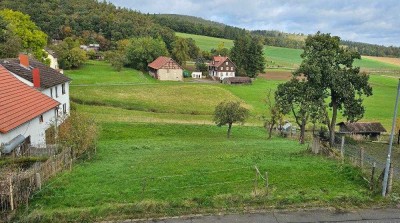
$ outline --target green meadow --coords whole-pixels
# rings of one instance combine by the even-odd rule
[[[101,130],[96,155],[91,160],[81,161],[69,172],[64,172],[45,184],[42,190],[35,195],[27,208],[21,208],[16,220],[23,222],[87,222],[122,219],[171,216],[198,213],[238,212],[250,209],[322,207],[361,207],[382,201],[378,196],[371,194],[359,170],[330,158],[309,155],[306,145],[299,145],[297,141],[276,136],[268,140],[260,116],[268,114],[264,100],[269,89],[274,91],[280,82],[259,78],[251,85],[234,86],[193,82],[189,79],[184,82],[160,82],[141,72],[127,68],[117,73],[106,62],[90,61],[78,70],[64,71],[73,81],[69,90],[76,110],[94,118]],[[387,129],[390,124],[397,83],[397,79],[372,73],[370,80],[375,95],[365,99],[366,112],[363,121],[381,121]],[[244,126],[234,125],[231,140],[226,139],[226,127],[216,127],[212,121],[213,108],[220,102],[227,100],[239,101],[250,110],[251,116]],[[295,57],[299,52],[286,49],[279,53],[280,48],[266,47],[266,53],[273,52],[276,61],[292,66],[299,63]],[[269,183],[268,194],[260,177],[256,193],[254,189],[255,165],[263,174],[268,171]]]
[[[265,54],[267,68],[284,68],[290,70],[297,68],[301,63],[301,57],[302,49],[294,49],[279,47],[269,46],[264,47],[264,56]],[[211,37],[189,34],[181,33],[177,33],[177,37],[178,36],[186,38],[191,38],[195,40],[200,49],[208,51],[213,48],[217,48],[218,45],[223,42],[226,48],[230,48],[234,45],[232,40]],[[369,71],[389,70],[393,70],[400,71],[400,66],[390,64],[367,58],[363,58],[360,60],[355,61],[354,65],[361,67],[361,69]]]

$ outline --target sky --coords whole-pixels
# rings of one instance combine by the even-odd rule
[[[118,6],[124,7],[145,13],[166,14],[180,14],[194,16],[218,22],[251,30],[275,30],[292,33],[296,33],[313,34],[319,31],[339,36],[343,39],[389,46],[389,45],[400,46],[400,0],[394,0],[285,0],[169,0],[108,0]]]

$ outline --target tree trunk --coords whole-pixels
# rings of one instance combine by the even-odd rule
[[[269,134],[268,139],[271,139],[272,135],[272,131],[275,124],[273,123],[271,123],[269,127]]]
[[[330,137],[329,141],[330,147],[332,147],[334,146],[335,136],[335,130],[337,115],[337,105],[334,101],[332,104],[332,111],[333,111],[332,115],[332,119],[329,126]]]
[[[228,123],[228,128],[227,137],[229,140],[230,137],[232,125],[232,123]]]
[[[305,140],[305,133],[306,125],[306,121],[307,120],[303,119],[301,124],[300,127],[300,140],[299,138],[300,144],[304,144]]]

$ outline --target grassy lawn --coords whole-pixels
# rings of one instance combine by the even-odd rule
[[[85,84],[83,85],[92,84],[118,84],[141,83],[154,83],[155,80],[139,71],[127,68],[123,68],[121,72],[116,71],[107,63],[100,61],[96,61],[90,60],[79,69],[75,70],[66,70],[65,73],[67,75],[73,80],[71,84],[74,85],[78,85]]]
[[[82,221],[100,220],[104,217],[115,216],[121,219],[133,217],[158,216],[219,211],[227,209],[235,209],[240,210],[247,206],[260,207],[316,206],[325,205],[344,206],[349,204],[356,205],[371,201],[371,197],[357,171],[350,167],[338,165],[338,161],[305,154],[306,146],[299,146],[297,142],[279,138],[267,140],[263,128],[234,126],[231,141],[225,138],[226,129],[208,125],[198,125],[118,123],[101,123],[102,131],[97,154],[94,159],[77,165],[72,172],[64,173],[54,179],[39,193],[35,196],[22,220],[30,222],[39,220],[43,222],[61,222],[69,220]],[[263,172],[268,171],[270,184],[269,196],[265,196],[264,187],[260,179],[258,195],[253,194],[254,180],[254,164]]]
[[[226,210],[239,211],[248,208],[272,208],[368,205],[380,199],[372,195],[357,169],[339,164],[336,160],[310,155],[306,151],[307,145],[301,146],[295,141],[276,137],[268,141],[258,116],[267,113],[264,100],[269,89],[274,90],[281,81],[273,81],[259,78],[251,85],[232,86],[219,84],[204,84],[180,82],[160,82],[131,69],[125,69],[123,74],[112,71],[109,65],[103,62],[91,62],[78,71],[65,71],[78,84],[94,84],[98,86],[71,86],[71,97],[80,103],[74,105],[77,110],[94,117],[102,130],[96,156],[91,160],[79,163],[72,172],[63,173],[47,183],[42,191],[35,195],[28,209],[21,209],[20,220],[28,222],[39,222],[98,221],[115,217],[120,219],[178,215],[193,213],[213,213]],[[364,121],[377,120],[389,127],[397,81],[393,78],[374,75],[370,78],[374,89],[374,96],[365,100],[366,112]],[[226,99],[242,101],[251,111],[250,125],[233,127],[232,139],[226,140],[226,127],[219,128],[212,124],[212,114],[216,104]],[[254,195],[254,164],[263,172],[268,171],[270,178],[270,189],[267,197],[260,178],[258,195]],[[117,83],[132,83],[128,86],[104,85]],[[114,81],[115,75],[121,75]]]

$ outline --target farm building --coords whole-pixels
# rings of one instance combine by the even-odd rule
[[[10,154],[13,150],[26,147],[31,145],[35,147],[44,147],[46,143],[46,138],[45,133],[57,117],[57,109],[60,104],[59,102],[47,96],[41,92],[35,87],[31,87],[21,81],[3,67],[0,64],[0,150],[1,154]],[[39,79],[35,74],[34,81],[34,86],[38,86]]]
[[[202,72],[192,72],[192,78],[200,79],[203,78]]]
[[[0,59],[0,64],[18,79],[29,86],[33,87],[40,91],[47,96],[56,100],[61,104],[59,109],[57,112],[60,117],[67,117],[70,111],[69,88],[70,79],[62,74],[57,70],[53,69],[42,63],[28,57],[27,55],[21,54],[18,59]],[[39,80],[35,86],[34,79],[34,75],[37,75]],[[60,124],[61,122],[57,123]]]
[[[149,74],[153,77],[160,80],[165,81],[182,81],[183,79],[183,68],[176,62],[171,58],[161,56],[148,65],[149,69]]]
[[[378,122],[360,123],[354,122],[356,123],[341,122],[337,124],[339,127],[339,134],[344,134],[361,135],[366,137],[370,137],[370,139],[375,140],[379,137],[381,133],[386,132],[386,130],[382,125],[382,124]]]
[[[236,67],[236,66],[228,57],[216,56],[212,58],[214,59],[211,63],[210,62],[208,67],[209,71],[209,76],[221,80],[231,77],[235,77]]]
[[[225,84],[251,84],[252,82],[251,78],[247,77],[229,77],[224,79],[221,81]]]

